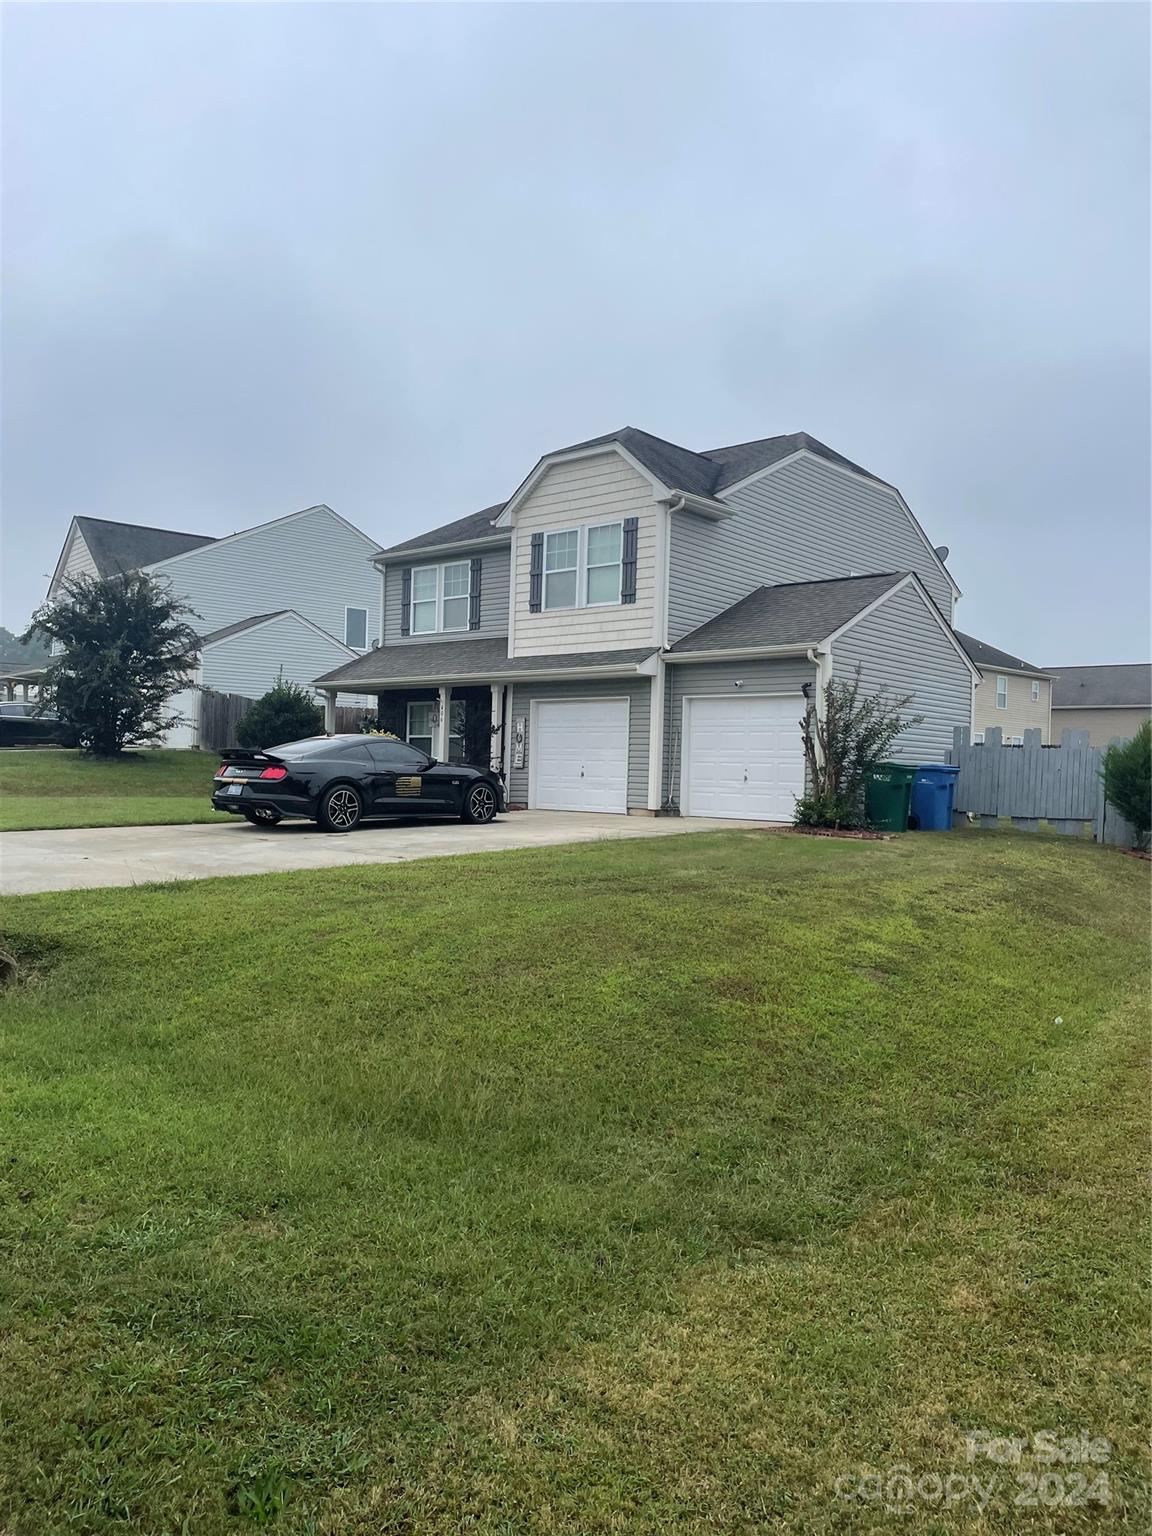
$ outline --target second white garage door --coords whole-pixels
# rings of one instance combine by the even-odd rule
[[[799,695],[761,696],[690,698],[685,701],[682,812],[687,815],[758,820],[791,821],[796,798],[804,793],[804,763],[799,724],[803,708],[803,698]]]
[[[627,782],[629,703],[626,698],[572,701],[538,701],[534,706],[529,740],[530,772],[534,791],[530,797],[531,806],[540,809],[625,813],[627,808]]]

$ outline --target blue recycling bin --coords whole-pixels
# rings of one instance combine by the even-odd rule
[[[952,829],[956,781],[959,771],[958,766],[947,764],[923,764],[916,767],[911,793],[909,825],[912,830],[948,831]]]

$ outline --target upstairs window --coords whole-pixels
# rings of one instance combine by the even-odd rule
[[[576,607],[578,586],[577,575],[579,559],[580,533],[577,529],[545,534],[544,549],[544,579],[543,606],[546,610]]]
[[[586,601],[588,605],[619,604],[621,599],[623,523],[615,523],[587,528],[586,534]]]
[[[414,568],[412,572],[411,595],[411,633],[416,634],[435,633],[437,628],[439,566]]]
[[[1007,709],[1007,700],[1008,680],[1006,676],[997,676],[996,683],[996,708],[1002,710]]]
[[[1040,684],[1039,680],[1032,680],[1031,685],[1031,701],[1035,703],[1040,701]]]
[[[464,561],[446,565],[442,569],[442,603],[441,628],[445,631],[467,630],[469,620],[470,562]]]
[[[567,609],[582,606],[618,605],[622,602],[624,525],[620,522],[546,533],[544,537],[542,609],[546,610]]]
[[[356,607],[345,607],[345,644],[352,648],[362,650],[367,647],[367,624],[368,614],[367,609]]]

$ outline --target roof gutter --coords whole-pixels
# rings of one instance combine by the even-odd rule
[[[1035,678],[1052,682],[1058,679],[1059,674],[1048,674],[1037,669],[1023,668],[1016,668],[990,663],[983,663],[970,658],[981,674],[982,678],[986,675],[1008,675]]]
[[[808,656],[821,642],[806,640],[785,645],[769,646],[751,646],[727,649],[712,649],[696,651],[669,652],[664,655],[664,661],[669,664],[731,660],[749,660],[758,658]]]
[[[721,521],[733,517],[735,509],[731,506],[715,499],[677,490],[673,490],[668,497],[660,499],[660,504],[668,507],[670,512],[683,511],[691,512],[714,521]]]
[[[493,547],[511,544],[511,531],[502,534],[483,536],[452,542],[406,549],[402,548],[379,551],[368,557],[371,563],[415,563],[426,556],[437,556],[445,553],[462,552],[472,549]]]

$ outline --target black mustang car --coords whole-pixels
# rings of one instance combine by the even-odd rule
[[[506,809],[504,787],[496,772],[463,764],[441,763],[395,737],[367,735],[337,735],[311,738],[259,750],[227,750],[214,778],[212,808],[243,816],[255,826],[272,827],[287,817],[313,819],[327,832],[348,832],[368,817],[451,815],[476,824],[488,823]]]

